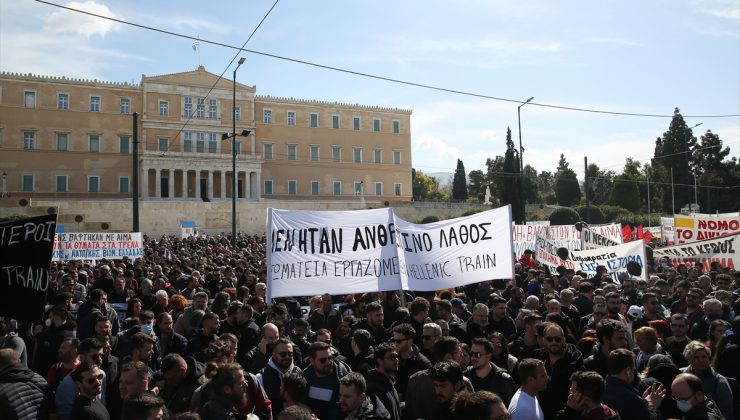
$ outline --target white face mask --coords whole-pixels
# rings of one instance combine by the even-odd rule
[[[47,318],[45,321],[45,325],[46,327],[50,327],[52,326],[52,322],[50,318]]]
[[[688,413],[693,407],[692,402],[691,404],[691,399],[687,399],[689,400],[676,400],[676,404],[678,409],[684,413]]]

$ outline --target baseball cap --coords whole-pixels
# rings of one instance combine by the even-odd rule
[[[638,318],[642,316],[643,312],[642,308],[636,305],[631,305],[633,306],[630,306],[627,312],[630,316],[634,318]]]
[[[466,307],[466,304],[459,298],[453,298],[450,302],[452,306]]]

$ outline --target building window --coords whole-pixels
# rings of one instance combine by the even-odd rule
[[[314,128],[318,127],[318,113],[311,113],[310,116],[310,127]]]
[[[238,106],[234,108],[234,120],[236,121],[240,121],[241,117],[240,107]]]
[[[93,193],[98,193],[100,188],[100,177],[98,176],[88,176],[88,192]]]
[[[319,181],[311,181],[311,194],[315,196],[319,195]]]
[[[92,134],[90,135],[89,136],[89,152],[97,153],[100,152],[100,135],[98,134]]]
[[[336,146],[332,147],[332,158],[334,162],[340,162],[341,160],[341,148]]]
[[[383,195],[383,183],[381,182],[375,182],[375,194],[376,196],[380,196]]]
[[[401,151],[395,150],[393,152],[393,163],[396,165],[400,165],[401,163]]]
[[[130,138],[129,136],[119,136],[119,153],[122,154],[129,154],[130,152],[130,147],[131,143]]]
[[[289,180],[288,183],[288,194],[291,195],[296,195],[297,191],[297,181],[295,180]]]
[[[217,119],[217,99],[213,98],[209,100],[209,105],[208,118],[213,120]]]
[[[205,115],[205,98],[197,98],[196,118],[199,119],[204,119]]]
[[[159,115],[162,116],[168,116],[169,114],[169,102],[167,101],[163,100],[159,101]]]
[[[288,150],[287,156],[288,160],[296,160],[297,158],[297,145],[288,145],[287,152]]]
[[[377,118],[374,118],[373,121],[373,131],[376,132],[380,132],[381,128],[381,120]]]
[[[396,196],[400,196],[401,194],[401,183],[395,183],[394,186],[394,193]]]
[[[69,137],[69,133],[56,133],[56,142],[57,150],[60,151],[67,151],[68,149]]]
[[[271,124],[272,122],[272,111],[268,109],[264,109],[266,110],[263,110],[263,123],[266,124]]]
[[[239,155],[242,153],[242,142],[238,141],[237,141],[235,145],[236,149],[236,154]]]
[[[89,111],[92,112],[100,112],[100,106],[101,100],[99,96],[91,96],[89,102]]]
[[[57,99],[57,109],[62,110],[68,110],[69,104],[69,94],[63,93],[59,93]]]
[[[296,122],[296,113],[292,111],[288,111],[287,114],[287,125],[290,126],[295,126]]]
[[[193,106],[192,97],[188,96],[184,96],[184,116],[189,119],[192,115],[192,108]]]
[[[353,130],[358,131],[361,129],[361,122],[360,117],[353,117]]]
[[[169,150],[169,139],[165,137],[158,137],[158,142],[157,140],[158,146],[158,151],[161,152],[168,152]]]
[[[382,162],[382,149],[375,149],[374,152],[374,163],[377,164],[381,164]]]
[[[269,143],[265,143],[264,145],[263,143],[263,158],[266,160],[272,160],[274,159],[273,148],[273,144]]]
[[[34,176],[32,175],[22,175],[22,191],[25,192],[33,192],[34,190]]]
[[[129,114],[130,112],[130,98],[121,98],[120,101],[120,113],[123,114]]]
[[[209,140],[208,145],[209,153],[217,153],[218,149],[218,142],[217,133],[211,132],[208,133]]]
[[[310,145],[310,160],[313,161],[319,161],[319,146],[312,145],[311,147]]]
[[[400,121],[398,120],[393,120],[392,123],[393,133],[395,134],[399,134],[400,132]]]
[[[353,161],[356,163],[361,163],[362,161],[362,148],[353,148]]]
[[[23,133],[23,146],[24,150],[31,150],[35,149],[35,132],[26,131],[24,132]]]
[[[129,177],[119,177],[119,192],[122,193],[129,193],[130,191],[130,186]]]
[[[196,152],[200,153],[204,153],[205,151],[205,133],[203,132],[197,132],[196,135]]]
[[[24,106],[28,108],[35,108],[36,106],[36,92],[34,91],[24,91]]]
[[[188,153],[192,152],[192,132],[186,130],[183,134],[183,152],[187,152]]]
[[[341,195],[341,181],[333,181],[333,195],[337,196]]]
[[[272,195],[273,193],[273,184],[272,180],[264,180],[264,189],[263,194],[268,195]]]
[[[340,128],[340,116],[338,115],[332,115],[332,128],[336,129]]]
[[[57,175],[56,178],[56,192],[59,193],[64,193],[68,192],[68,177],[65,175]]]
[[[354,187],[354,194],[358,196],[363,194],[362,187],[363,187],[363,183],[360,181],[355,181],[353,185]]]

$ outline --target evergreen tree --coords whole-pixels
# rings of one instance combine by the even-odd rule
[[[729,147],[722,148],[723,143],[719,136],[708,130],[705,134],[700,137],[700,141],[696,145],[692,155],[692,165],[696,172],[697,176],[697,184],[707,186],[704,188],[700,188],[698,194],[700,197],[699,201],[702,205],[702,212],[712,212],[712,206],[713,186],[729,186],[738,184],[729,184],[725,181],[729,178],[728,166],[722,161],[729,155],[730,151]]]
[[[504,158],[501,156],[496,156],[494,159],[488,158],[486,161],[486,166],[487,170],[486,175],[486,181],[491,190],[491,195],[496,198],[499,203],[503,203],[503,186],[505,174],[504,173]]]
[[[634,213],[640,212],[640,193],[638,183],[627,174],[622,174],[614,177],[614,182],[609,201],[610,205],[622,207]]]
[[[462,160],[458,159],[457,162],[457,167],[454,175],[452,189],[452,199],[456,201],[466,201],[468,197],[466,174],[464,166]]]
[[[504,158],[504,165],[503,170],[504,174],[504,178],[502,194],[502,204],[512,204],[512,217],[517,221],[522,222],[524,219],[524,210],[522,206],[523,199],[521,195],[521,181],[519,166],[519,156],[511,136],[511,130],[507,127],[506,146],[506,150]]]
[[[558,171],[555,176],[554,185],[554,190],[558,205],[569,207],[579,202],[581,196],[581,192],[575,172],[567,166],[569,165],[563,154],[561,154],[558,166]]]
[[[671,183],[671,171],[672,169],[675,195],[675,203],[676,207],[673,212],[687,204],[693,202],[693,176],[690,165],[691,152],[697,141],[692,131],[687,125],[682,116],[679,109],[675,108],[673,117],[668,130],[656,142],[653,165],[654,171],[653,176],[657,182]],[[663,190],[663,209],[672,209],[673,196],[670,187]]]
[[[614,171],[609,171],[601,170],[597,164],[592,163],[588,165],[587,172],[589,178],[588,183],[589,188],[588,195],[592,205],[602,205],[608,202],[613,183]]]
[[[469,197],[474,197],[481,201],[485,198],[485,190],[487,183],[485,175],[482,170],[472,170],[468,175],[468,183],[467,188]]]

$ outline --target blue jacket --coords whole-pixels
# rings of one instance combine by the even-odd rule
[[[601,400],[601,403],[606,405],[618,412],[621,418],[628,419],[649,419],[653,420],[657,418],[657,413],[654,409],[650,409],[637,390],[630,384],[612,375],[606,376],[606,388]]]

